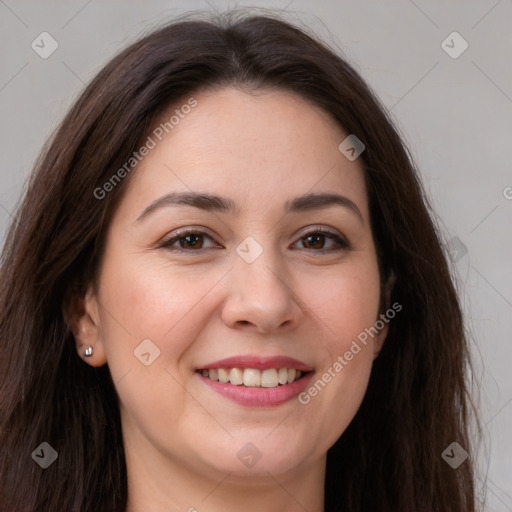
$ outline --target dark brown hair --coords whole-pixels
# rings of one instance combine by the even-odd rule
[[[202,90],[230,86],[249,91],[272,87],[295,93],[330,114],[347,134],[355,134],[367,147],[361,157],[369,196],[373,236],[377,247],[383,292],[390,279],[395,279],[388,301],[401,303],[403,310],[391,323],[387,340],[373,367],[366,395],[351,424],[328,452],[324,510],[351,512],[470,512],[476,510],[474,491],[474,459],[467,426],[476,411],[469,395],[468,371],[471,367],[461,311],[442,245],[413,163],[384,109],[355,70],[332,50],[302,30],[273,16],[230,15],[214,21],[180,20],[158,29],[123,51],[103,68],[75,103],[41,155],[7,237],[1,263],[0,306],[0,508],[1,512],[125,512],[127,493],[126,471],[117,396],[107,365],[93,369],[79,358],[63,312],[96,276],[108,223],[129,181],[129,175],[100,200],[93,194],[126,162],[162,111],[170,104]],[[31,458],[32,451],[45,440],[58,452],[58,459],[44,471]],[[469,452],[469,458],[454,470],[440,455],[454,441]]]

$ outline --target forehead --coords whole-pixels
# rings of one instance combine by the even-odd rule
[[[328,114],[295,94],[278,90],[265,90],[249,93],[229,88],[216,91],[207,91],[193,95],[193,103],[189,97],[169,107],[155,123],[149,134],[155,145],[134,170],[123,203],[140,210],[158,196],[170,191],[208,192],[230,197],[243,208],[272,207],[273,203],[282,205],[288,198],[310,192],[337,192],[352,196],[363,211],[367,208],[363,168],[358,160],[350,161],[341,154],[337,147],[348,136]],[[194,108],[182,108],[187,105],[194,104]]]

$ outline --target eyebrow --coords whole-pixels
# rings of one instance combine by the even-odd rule
[[[138,223],[158,209],[165,207],[176,205],[182,205],[191,206],[205,211],[214,212],[221,212],[235,214],[240,214],[240,209],[231,199],[224,197],[207,193],[187,192],[178,193],[172,192],[157,199],[150,204],[144,209],[135,222]],[[354,202],[348,198],[339,194],[329,193],[309,193],[287,201],[284,206],[285,213],[300,212],[324,209],[336,205],[341,206],[351,211],[364,223],[364,220],[360,210]]]

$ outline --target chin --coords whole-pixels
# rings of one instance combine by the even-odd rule
[[[220,472],[231,473],[233,477],[246,478],[248,476],[268,479],[269,473],[273,476],[286,474],[291,471],[296,471],[313,449],[306,450],[303,443],[290,443],[290,436],[284,431],[279,435],[275,433],[269,435],[269,430],[265,428],[265,433],[257,436],[254,430],[249,431],[247,436],[237,435],[235,439],[231,439],[229,444],[221,448],[217,443],[207,457],[203,451],[203,458],[207,465],[214,467]]]

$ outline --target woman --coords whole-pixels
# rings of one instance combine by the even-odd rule
[[[0,511],[159,511],[163,510],[336,511],[475,511],[473,459],[467,431],[472,409],[466,378],[469,357],[460,308],[440,241],[414,167],[401,140],[375,97],[350,65],[305,32],[277,18],[230,16],[221,21],[180,21],[161,28],[123,51],[104,67],[69,112],[38,163],[3,252],[0,304],[0,447]]]

